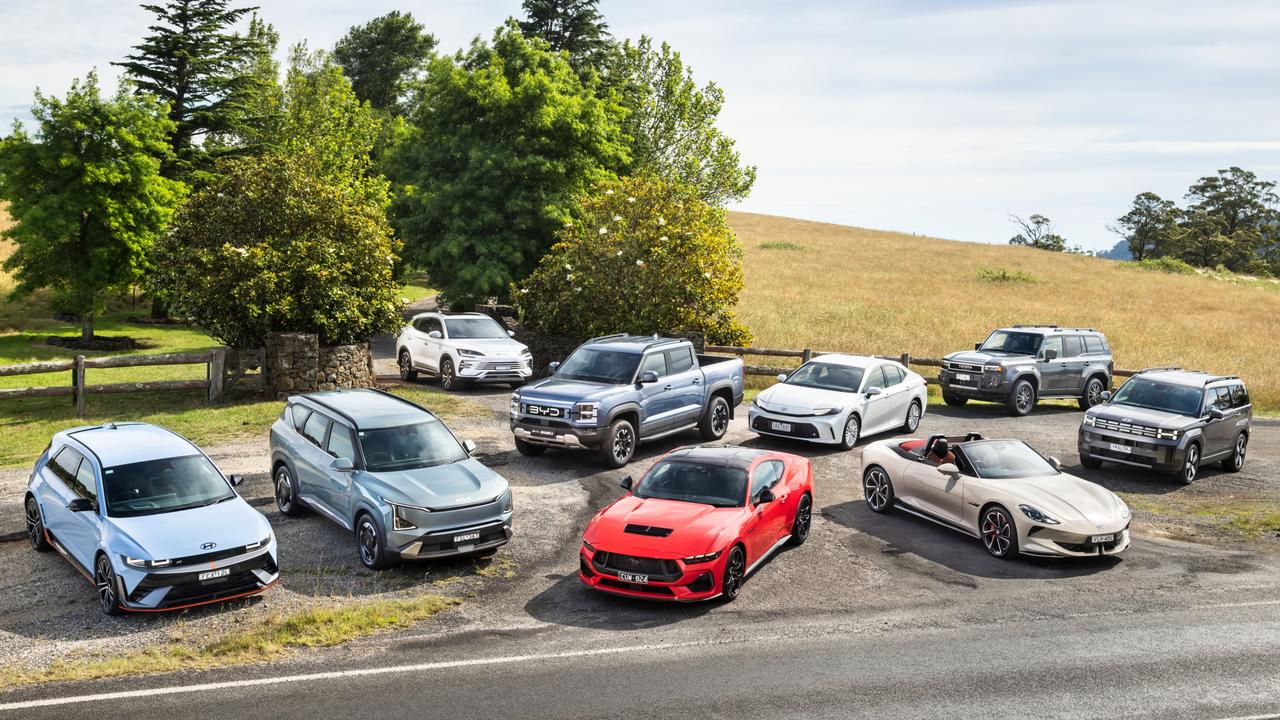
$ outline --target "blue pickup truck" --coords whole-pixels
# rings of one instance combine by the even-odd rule
[[[605,466],[617,468],[627,465],[638,443],[696,427],[706,441],[722,438],[743,396],[743,364],[741,359],[698,355],[688,340],[619,334],[591,339],[575,350],[563,364],[552,363],[553,376],[520,388],[511,395],[510,424],[518,451],[525,455],[541,455],[548,447],[597,450]]]

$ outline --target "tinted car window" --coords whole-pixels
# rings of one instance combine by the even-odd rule
[[[438,419],[432,418],[423,422],[389,428],[365,430],[359,433],[367,471],[372,472],[386,472],[418,469],[458,462],[469,457],[458,441]]]
[[[434,331],[443,333],[443,325],[438,318],[430,317],[423,319],[423,332],[429,333]]]
[[[663,353],[655,353],[644,358],[639,370],[640,374],[651,371],[656,373],[660,377],[667,375],[667,370],[666,355]]]
[[[1084,337],[1085,349],[1087,353],[1094,354],[1100,354],[1105,352],[1105,347],[1100,337],[1095,335],[1086,335]]]
[[[882,368],[878,367],[870,371],[870,372],[867,376],[864,386],[867,390],[873,387],[885,388],[885,380]]]
[[[155,514],[205,506],[234,498],[235,494],[216,467],[203,454],[151,460],[104,469],[104,486],[109,516],[124,517]]]
[[[509,337],[504,329],[494,320],[488,317],[476,317],[472,318],[452,318],[446,321],[450,339],[504,339]]]
[[[1045,339],[1042,348],[1042,354],[1046,354],[1050,350],[1055,350],[1058,358],[1065,357],[1064,352],[1062,338],[1061,336],[1054,336]]]
[[[1131,406],[1162,411],[1185,416],[1198,416],[1201,403],[1202,393],[1200,389],[1193,387],[1159,382],[1136,377],[1123,384],[1110,401],[1114,404]]]
[[[723,507],[737,507],[744,505],[747,488],[747,474],[745,470],[738,468],[672,460],[658,462],[635,487],[633,495],[639,498],[665,499]]]
[[[49,465],[54,474],[62,480],[70,487],[74,486],[77,469],[84,458],[79,452],[70,447],[64,447],[55,456]]]
[[[1225,411],[1231,409],[1232,405],[1231,391],[1229,387],[1223,386],[1224,387],[1213,388],[1209,390],[1207,400],[1208,406]]]
[[[635,377],[640,358],[638,354],[618,352],[582,347],[575,351],[556,372],[557,378],[616,384],[631,383]]]
[[[1232,399],[1234,407],[1244,407],[1250,404],[1249,396],[1246,389],[1243,384],[1235,384],[1231,386]]]
[[[1063,339],[1064,351],[1063,357],[1077,357],[1081,355],[1083,351],[1082,347],[1081,338],[1077,336],[1068,336]]]
[[[784,466],[782,462],[774,460],[759,464],[753,473],[750,491],[750,496],[754,499],[757,497],[761,489],[772,486],[781,476]]]
[[[327,452],[335,458],[344,458],[355,461],[355,442],[352,430],[342,425],[334,424],[327,445]]]
[[[425,333],[429,332],[428,324],[426,318],[420,318],[413,321],[413,326],[417,331]]]
[[[1013,331],[994,331],[978,349],[985,351],[999,351],[1020,354],[1036,354],[1041,344],[1042,335],[1036,333]]]
[[[667,351],[667,359],[671,375],[677,374],[685,372],[693,368],[693,364],[692,348],[685,347],[674,350]]]
[[[324,446],[325,436],[331,421],[318,412],[313,412],[308,418],[303,428],[302,434],[318,446]]]
[[[312,413],[311,409],[300,405],[294,405],[291,407],[292,421],[296,430],[301,433],[303,430],[304,425],[308,418]]]
[[[892,386],[901,382],[904,378],[904,374],[900,367],[889,365],[884,365],[882,369],[885,384],[884,387]]]
[[[86,459],[82,460],[76,473],[75,491],[82,496],[96,501],[98,495],[97,488],[97,482],[92,464]]]
[[[792,385],[845,392],[857,392],[860,386],[863,373],[862,369],[813,361],[802,366],[786,378],[784,383]]]

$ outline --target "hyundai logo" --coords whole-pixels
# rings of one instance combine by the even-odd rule
[[[206,542],[201,545],[201,549],[206,550],[211,550],[216,547],[216,543],[212,542]]]

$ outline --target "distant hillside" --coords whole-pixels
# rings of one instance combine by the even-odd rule
[[[1280,282],[1261,280],[1235,282],[1198,275],[1173,275],[1131,268],[1113,261],[1011,246],[960,242],[747,213],[730,213],[729,221],[746,250],[746,286],[739,308],[740,318],[755,332],[757,345],[776,347],[933,356],[972,346],[997,325],[1034,322],[1097,327],[1110,337],[1119,367],[1131,368],[1167,364],[1241,374],[1253,387],[1255,400],[1269,409],[1280,408],[1280,353],[1275,352],[1274,334],[1280,311]]]
[[[1114,245],[1110,250],[1099,253],[1098,257],[1114,260],[1131,260],[1132,256],[1127,241],[1121,240]]]

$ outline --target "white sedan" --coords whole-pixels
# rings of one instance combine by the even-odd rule
[[[480,313],[451,313],[429,312],[414,316],[397,338],[397,355],[400,377],[407,381],[415,380],[420,372],[438,377],[443,390],[454,390],[459,384],[475,382],[499,382],[518,387],[532,376],[530,351],[525,345],[513,339],[512,334],[491,317]]]
[[[791,374],[778,376],[779,383],[761,392],[749,410],[749,427],[758,434],[797,438],[817,443],[837,444],[846,449],[852,449],[861,436],[897,429],[907,432],[915,432],[927,406],[926,380],[899,363],[871,357],[839,354],[826,354],[807,362]]]
[[[1099,556],[1120,554],[1130,546],[1130,509],[1118,496],[1099,485],[1062,472],[1056,459],[1044,456],[1020,440],[983,438],[975,432],[965,437],[892,440],[871,443],[862,454],[863,495],[870,510],[881,514],[895,507],[981,540],[990,554],[1003,560],[1021,554],[1043,556]]]

